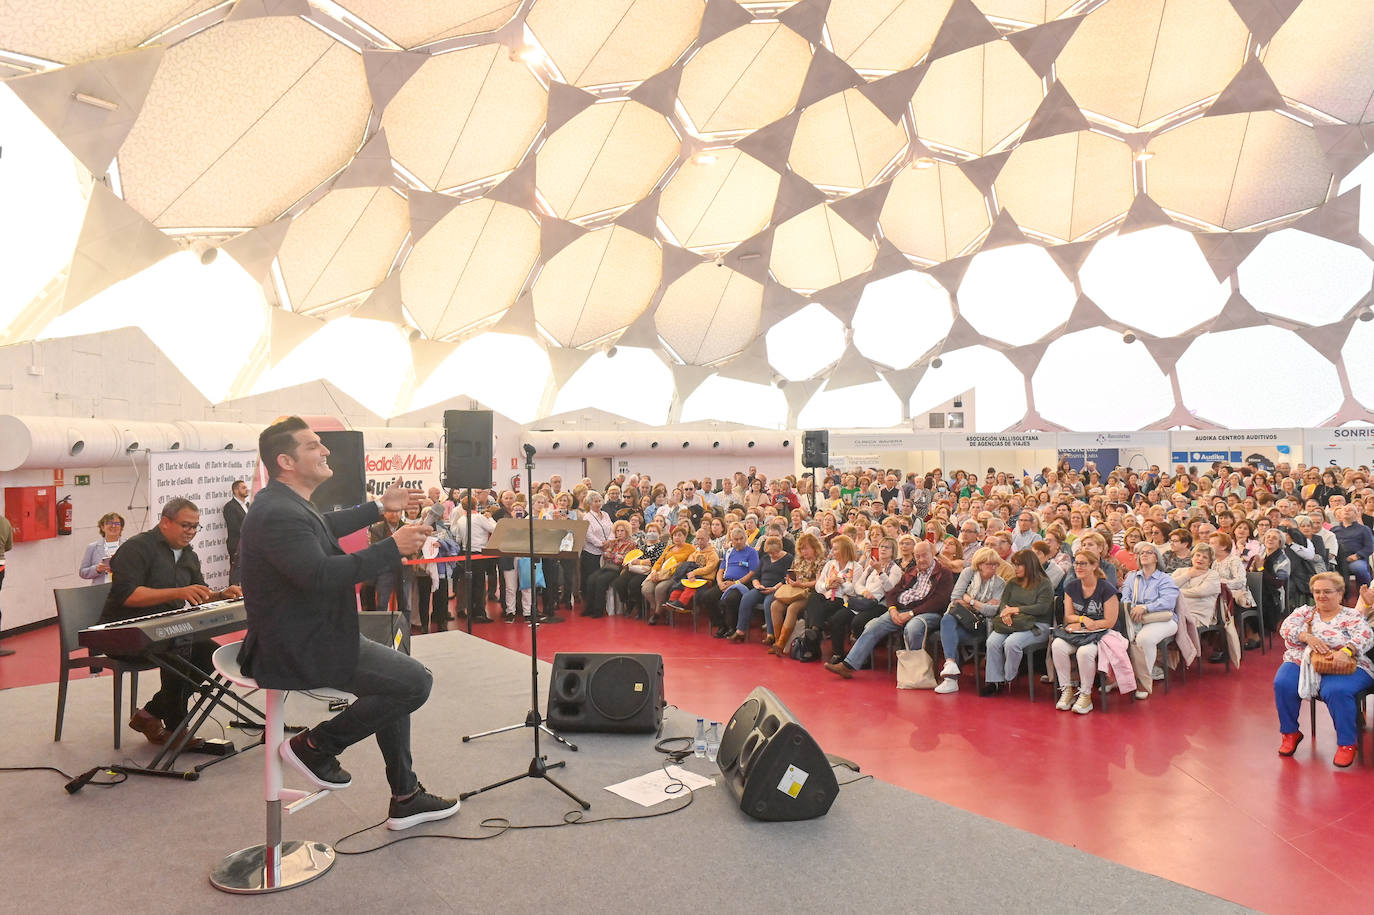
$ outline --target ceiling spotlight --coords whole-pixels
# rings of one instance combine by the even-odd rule
[[[953,400],[953,407],[957,409],[962,409],[964,405],[961,396],[956,396]]]
[[[1367,322],[1374,320],[1374,311],[1369,308],[1365,308],[1358,313],[1358,321]]]
[[[538,49],[532,46],[524,45],[511,48],[510,59],[513,61],[519,60],[529,64],[539,63],[542,59],[542,55]]]
[[[715,257],[713,261],[716,267],[720,268],[725,266],[725,259],[723,253],[718,253]]]
[[[941,368],[943,364],[942,358],[937,357],[932,360],[930,364],[930,368],[937,369]]]
[[[200,255],[199,260],[202,265],[210,265],[215,261],[218,255],[218,247],[211,246],[206,248]]]
[[[718,160],[718,156],[714,152],[704,151],[697,154],[693,157],[693,161],[697,164],[702,165],[708,165],[713,164]]]
[[[614,358],[618,353],[618,349],[615,345],[611,345],[606,349],[605,354],[608,359]]]
[[[936,161],[933,157],[927,156],[922,156],[915,159],[914,162],[915,168],[924,170],[936,166]]]
[[[1137,341],[1137,336],[1132,332],[1128,331],[1122,334],[1122,342],[1128,345]]]
[[[1135,162],[1146,162],[1153,158],[1155,154],[1147,149],[1142,149],[1135,154]]]

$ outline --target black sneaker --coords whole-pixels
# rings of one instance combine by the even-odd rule
[[[406,800],[400,802],[394,798],[390,802],[386,827],[390,830],[403,830],[421,823],[445,819],[457,813],[461,803],[458,799],[435,796],[429,793],[419,784],[416,793]]]
[[[317,787],[322,789],[337,790],[351,786],[351,775],[340,766],[337,756],[325,754],[310,747],[307,741],[307,732],[301,732],[282,744],[279,752],[283,761],[289,765]]]

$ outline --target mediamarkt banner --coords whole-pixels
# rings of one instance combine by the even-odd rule
[[[228,586],[229,562],[227,547],[227,532],[222,516],[222,506],[232,498],[232,485],[237,479],[252,483],[257,463],[257,451],[168,451],[149,453],[149,528],[157,524],[163,507],[170,499],[178,497],[189,499],[200,509],[200,529],[191,544],[200,560],[202,573],[209,587],[218,590]]]
[[[365,451],[365,470],[367,491],[370,495],[379,496],[400,478],[404,486],[424,491],[441,485],[442,465],[439,451],[434,449],[403,450],[399,449]]]

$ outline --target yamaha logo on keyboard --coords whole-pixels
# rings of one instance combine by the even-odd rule
[[[156,639],[165,639],[174,638],[178,636],[190,634],[194,632],[196,628],[191,622],[181,622],[158,627],[154,630]]]

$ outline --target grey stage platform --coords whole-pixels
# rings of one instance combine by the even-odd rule
[[[1154,915],[1243,911],[1232,904],[870,779],[845,787],[827,818],[800,823],[768,824],[744,818],[722,786],[701,790],[688,810],[656,819],[513,832],[482,843],[423,838],[360,857],[344,856],[324,879],[277,896],[226,897],[208,886],[207,872],[225,854],[263,839],[260,748],[213,766],[195,783],[135,777],[118,787],[67,795],[53,773],[0,773],[0,911],[54,913],[102,909],[145,912],[649,912],[682,908],[708,912],[1150,912]],[[455,795],[522,770],[531,755],[527,731],[461,744],[460,735],[520,720],[528,704],[528,657],[459,632],[415,638],[414,653],[435,672],[435,694],[414,720],[416,770],[430,789]],[[73,682],[63,743],[51,742],[55,685],[0,691],[0,765],[53,765],[73,774],[116,759],[109,737],[110,683],[104,679]],[[593,803],[589,818],[645,812],[602,787],[651,770],[662,762],[650,736],[579,735],[580,753],[552,745],[549,758],[569,761],[557,777]],[[370,740],[343,755],[355,784],[285,820],[285,837],[328,841],[384,819],[387,794],[380,757]],[[557,823],[573,805],[551,786],[529,781],[468,800],[455,819],[397,834],[378,828],[343,845],[351,851],[420,832],[481,836],[480,820],[500,816],[518,824]],[[327,713],[314,700],[292,695],[287,719],[308,725]],[[670,709],[664,735],[688,733],[694,716]],[[151,756],[141,738],[129,731],[123,753],[141,761]],[[688,760],[690,770],[715,775],[705,760]],[[156,679],[145,674],[144,696]]]

